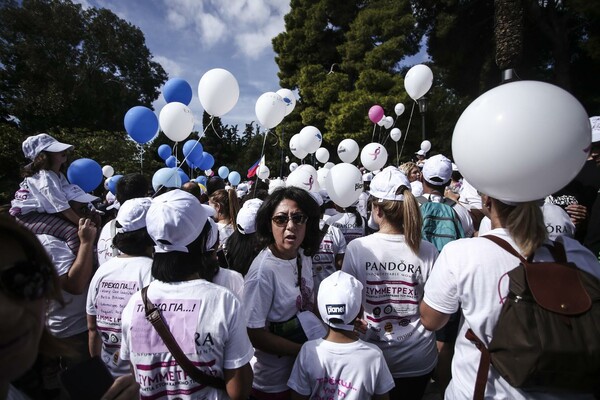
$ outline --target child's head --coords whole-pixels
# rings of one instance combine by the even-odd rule
[[[24,168],[24,173],[27,177],[41,170],[60,169],[66,162],[66,151],[73,149],[72,145],[59,142],[48,134],[44,133],[29,137],[22,143],[22,149],[25,156],[33,162]]]
[[[320,283],[317,299],[319,311],[324,322],[332,328],[350,331],[354,330],[354,320],[358,317],[361,310],[363,284],[349,274],[341,271],[336,271]]]

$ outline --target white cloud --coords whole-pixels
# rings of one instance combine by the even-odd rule
[[[163,68],[168,73],[169,77],[176,77],[181,76],[183,72],[183,68],[178,63],[171,59],[163,56],[153,56],[154,61],[160,63]]]
[[[236,47],[236,53],[255,60],[266,50],[271,48],[271,39],[284,30],[284,24],[283,17],[290,9],[289,1],[275,0],[165,0],[164,5],[167,12],[167,16],[172,28],[179,30],[192,26],[200,36],[199,38],[204,47],[208,49],[224,42],[233,42]]]

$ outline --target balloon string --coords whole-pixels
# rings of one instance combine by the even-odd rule
[[[140,174],[143,174],[143,155],[145,151],[142,145],[138,144],[137,146],[139,151],[140,165]]]
[[[411,123],[415,107],[416,102],[417,101],[413,102],[411,112],[405,134],[402,146],[400,152],[400,158],[402,155],[403,151],[406,140],[408,136],[409,130]]]
[[[398,146],[398,142],[395,142],[395,144],[397,156],[396,166],[399,166],[399,161]]]
[[[265,133],[261,150],[261,153],[259,163],[259,169],[260,167],[260,162],[262,161],[264,154],[266,142],[267,137],[270,131],[268,128]],[[257,184],[259,178],[257,174],[258,173],[258,169],[256,172],[256,181],[254,185],[253,195],[254,197],[256,196]]]
[[[378,125],[374,124],[372,136],[372,141],[370,142],[374,142],[374,140],[375,130],[377,126]]]
[[[201,137],[198,137],[198,138],[188,153],[187,157],[184,153],[184,158],[179,165],[181,165],[185,163],[188,158],[189,154],[193,154],[192,153],[195,148],[200,142]],[[207,126],[203,131],[203,135],[205,134],[208,129],[213,123],[214,117],[211,116],[210,122]],[[176,142],[173,148],[175,150],[178,143],[179,142]]]

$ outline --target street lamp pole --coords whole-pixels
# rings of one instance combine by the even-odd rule
[[[426,140],[426,121],[425,117],[427,110],[427,98],[424,96],[417,100],[419,108],[420,114],[421,112],[422,128],[422,141]]]

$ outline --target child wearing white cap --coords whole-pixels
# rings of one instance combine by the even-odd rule
[[[214,399],[247,398],[251,389],[252,371],[249,363],[254,352],[247,333],[241,303],[231,291],[205,280],[202,271],[211,270],[217,261],[212,250],[207,252],[207,245],[211,239],[212,227],[206,228],[207,221],[213,213],[209,206],[204,206],[190,193],[176,189],[153,199],[146,216],[147,229],[156,246],[151,272],[155,280],[148,285],[147,298],[161,310],[162,318],[184,354],[204,373],[228,382],[224,390],[198,383],[188,376],[170,352],[153,326],[147,321],[140,291],[136,292],[129,301],[122,314],[122,338],[120,355],[123,360],[130,360],[143,398],[173,398],[177,397]]]
[[[90,336],[89,345],[89,351],[92,356],[100,356],[111,373],[115,377],[130,373],[130,363],[119,358],[121,338],[121,314],[131,296],[151,282],[152,254],[153,242],[146,229],[146,215],[151,203],[151,198],[135,198],[124,202],[120,207],[116,220],[116,235],[113,239],[113,243],[120,253],[117,257],[111,258],[99,267],[93,277],[89,287],[86,306],[88,326]]]
[[[324,338],[309,341],[304,344],[294,364],[288,385],[296,394],[298,398],[315,399],[322,398],[357,399],[388,399],[387,394],[394,386],[394,381],[380,349],[376,346],[359,339],[354,329],[354,321],[359,317],[362,310],[361,302],[363,285],[352,276],[341,271],[337,271],[322,281],[318,293],[317,301],[322,320],[330,327],[328,333]]]
[[[79,247],[79,240],[77,234],[79,222],[79,217],[75,211],[70,208],[69,201],[74,199],[69,192],[72,187],[63,173],[65,169],[67,160],[67,152],[73,149],[72,145],[59,142],[50,135],[44,133],[28,137],[22,144],[23,153],[31,162],[22,169],[24,178],[11,203],[10,215],[16,217],[18,221],[37,234],[49,234],[64,240],[75,255]],[[86,203],[100,199],[90,195]]]

